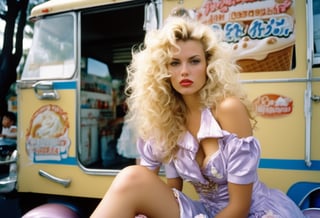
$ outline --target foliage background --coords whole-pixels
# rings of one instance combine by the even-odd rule
[[[33,7],[38,4],[45,2],[47,0],[0,0],[0,71],[0,118],[2,119],[3,114],[8,110],[8,98],[15,95],[15,86],[16,80],[20,77],[23,67],[25,58],[29,50],[31,44],[33,33],[33,24],[28,21],[28,17]]]

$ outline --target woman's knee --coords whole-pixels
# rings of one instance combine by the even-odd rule
[[[155,174],[145,167],[137,165],[132,165],[134,166],[129,166],[125,168],[121,171],[119,173],[116,177],[113,184],[114,188],[116,188],[120,190],[124,190],[128,189],[132,190],[132,188],[140,188],[147,184],[150,184],[150,180],[159,179]]]

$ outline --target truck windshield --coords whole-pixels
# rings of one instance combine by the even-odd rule
[[[75,16],[72,14],[66,14],[62,15],[38,20],[35,24],[34,31],[33,44],[29,52],[25,66],[22,75],[22,79],[28,80],[39,79],[43,80],[48,79],[64,79],[72,77],[75,71],[76,62],[75,55]]]

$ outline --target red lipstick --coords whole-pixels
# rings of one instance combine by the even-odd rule
[[[186,79],[184,79],[180,81],[180,85],[183,86],[189,86],[193,84],[193,81]]]

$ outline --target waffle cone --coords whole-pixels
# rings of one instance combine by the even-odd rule
[[[286,71],[291,69],[292,65],[293,46],[289,46],[289,47],[283,49],[275,52],[269,53],[267,57],[265,59],[257,61],[258,60],[250,59],[241,59],[236,62],[241,68],[243,72],[247,72],[278,71]]]

